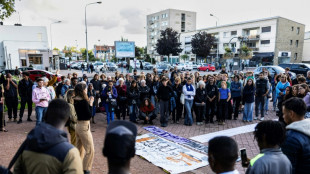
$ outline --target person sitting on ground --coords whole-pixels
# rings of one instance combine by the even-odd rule
[[[303,100],[299,98],[294,97],[287,100],[283,103],[283,115],[285,123],[287,124],[286,131],[287,129],[285,142],[280,146],[284,154],[288,157],[292,164],[293,174],[308,174],[310,170],[310,128],[309,130],[310,124],[310,119],[303,119],[306,112],[306,105]]]
[[[264,174],[268,173],[277,174],[292,174],[292,168],[291,163],[287,157],[283,153],[280,148],[280,144],[281,145],[285,139],[285,129],[281,122],[269,120],[268,121],[264,121],[257,124],[254,131],[254,137],[258,145],[260,150],[260,154],[253,158],[250,162],[249,168],[247,169],[246,174]]]
[[[83,174],[82,162],[81,160],[79,151],[72,145],[68,142],[67,133],[63,131],[70,114],[70,106],[65,100],[61,99],[54,99],[50,104],[48,108],[45,116],[46,122],[36,126],[28,135],[25,141],[25,149],[17,160],[14,166],[14,174],[22,174],[26,173],[37,174],[54,174],[58,173],[71,174]]]
[[[234,139],[231,138],[226,136],[219,136],[214,138],[209,141],[208,160],[212,171],[218,174],[239,174],[239,173],[235,168],[235,164],[238,157],[238,146]]]
[[[102,151],[104,156],[108,159],[109,174],[126,174],[130,173],[130,161],[135,155],[135,144],[137,133],[137,128],[133,123],[126,121],[113,121],[107,128],[106,135],[105,137],[103,151]]]
[[[148,124],[146,123],[150,122],[148,123],[152,125],[153,123],[152,121],[156,118],[155,109],[149,98],[146,98],[142,101],[139,114],[139,119],[144,120],[144,124]]]

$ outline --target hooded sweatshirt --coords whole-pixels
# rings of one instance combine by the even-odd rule
[[[26,145],[25,149],[21,155],[17,160],[14,167],[14,174],[37,174],[41,173],[48,174],[83,174],[83,169],[79,151],[72,145],[68,141],[67,137],[67,133],[54,127],[51,125],[45,123],[41,123],[41,124],[35,127],[28,135],[26,141]]]
[[[293,169],[293,173],[300,174],[309,174],[310,168],[310,119],[303,119],[305,120],[297,121],[292,123],[286,127],[287,131],[286,135],[286,139],[282,146],[281,147],[284,154],[288,157],[291,162]]]

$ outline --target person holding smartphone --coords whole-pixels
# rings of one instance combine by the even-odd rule
[[[44,79],[40,78],[38,79],[37,80],[37,87],[35,88],[34,89],[32,93],[32,100],[36,105],[35,109],[36,113],[36,125],[38,125],[41,123],[43,116],[44,116],[48,106],[48,102],[50,99],[51,98],[48,89],[43,86],[43,80]]]

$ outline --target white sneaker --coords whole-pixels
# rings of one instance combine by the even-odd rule
[[[267,110],[265,114],[268,115],[268,111]]]
[[[260,118],[260,121],[263,121],[264,119],[264,117]]]
[[[258,118],[259,117],[254,117],[254,120],[257,120]]]

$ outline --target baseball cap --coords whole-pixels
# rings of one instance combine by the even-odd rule
[[[128,121],[112,121],[107,128],[106,135],[104,143],[103,151],[103,155],[107,157],[110,160],[128,160],[133,157],[134,157],[135,153],[135,144],[137,133],[137,126],[132,123]]]

